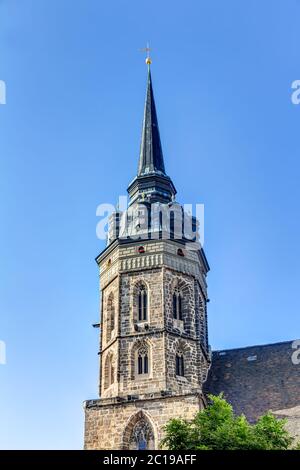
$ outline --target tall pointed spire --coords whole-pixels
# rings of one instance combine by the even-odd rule
[[[142,135],[138,171],[138,176],[140,176],[155,172],[165,175],[165,169],[161,143],[157,117],[156,109],[153,91],[150,67],[148,63],[148,76],[147,89],[145,103]]]
[[[148,74],[146,98],[145,103],[142,135],[138,168],[138,173],[127,189],[130,197],[130,204],[136,202],[151,203],[155,202],[168,203],[175,198],[176,190],[170,177],[166,175],[159,131],[150,69],[151,60],[148,54],[146,61],[148,68]],[[149,52],[149,47],[145,50]]]

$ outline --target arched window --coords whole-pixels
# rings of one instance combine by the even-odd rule
[[[110,367],[110,384],[113,384],[114,382],[115,376],[114,371],[114,367],[112,362],[111,360]]]
[[[173,295],[173,317],[174,319],[183,320],[182,301],[182,296],[180,292],[179,291],[175,291]]]
[[[148,317],[147,313],[148,309],[148,300],[147,291],[144,285],[139,286],[138,295],[138,321],[147,321]]]
[[[180,352],[176,354],[176,375],[179,376],[184,376],[184,358],[182,353]]]
[[[149,370],[149,365],[148,352],[147,348],[142,348],[138,350],[137,361],[137,371],[138,375],[144,374],[148,374]]]
[[[176,319],[177,319],[177,295],[175,292],[173,295],[173,318]]]
[[[182,303],[182,296],[179,292],[178,299],[178,314],[179,320],[183,320]]]
[[[175,216],[174,211],[171,211],[170,214],[170,239],[174,239],[175,223]]]
[[[104,375],[104,386],[105,390],[107,388],[114,383],[115,379],[115,372],[114,368],[113,355],[109,353],[105,360]]]
[[[130,359],[131,367],[130,365],[131,373],[131,380],[141,379],[145,378],[150,377],[152,372],[151,367],[151,347],[152,349],[151,341],[143,340],[138,340],[133,343],[130,354]]]
[[[115,313],[114,298],[113,293],[111,293],[108,298],[107,305],[107,312],[106,331],[106,339],[107,343],[111,339],[113,331],[115,327]]]
[[[124,431],[123,438],[122,448],[128,450],[153,450],[155,447],[154,429],[149,419],[143,412],[144,411],[140,411],[133,415],[130,419]]]

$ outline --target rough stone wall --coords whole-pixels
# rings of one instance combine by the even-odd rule
[[[196,319],[195,302],[194,279],[192,276],[184,274],[174,270],[166,269],[165,268],[163,282],[165,294],[165,314],[166,328],[176,334],[183,335],[196,338]],[[183,320],[181,328],[179,327],[177,322],[173,319],[173,294],[176,288],[182,293],[182,300]]]
[[[165,373],[164,350],[164,338],[163,333],[156,333],[158,334],[144,335],[135,335],[132,337],[126,337],[121,340],[120,355],[120,396],[134,394],[142,395],[146,393],[156,392],[165,389]],[[148,374],[143,374],[139,376],[136,372],[136,353],[140,347],[146,347],[148,351],[149,365],[149,370]]]
[[[292,435],[295,437],[295,441],[298,442],[300,441],[300,405],[298,406],[281,410],[277,410],[273,412],[275,416],[282,419],[283,418],[287,420],[286,428],[290,433]]]
[[[173,390],[180,392],[194,390],[202,387],[202,383],[206,376],[208,368],[208,358],[204,354],[201,344],[207,354],[206,336],[207,326],[204,306],[205,302],[199,283],[193,276],[165,268],[164,275],[165,305],[165,319],[167,332],[166,339],[166,368],[167,388]],[[183,295],[183,319],[182,324],[178,326],[178,322],[173,317],[173,311],[172,298],[175,287],[178,286]],[[178,350],[183,352],[185,372],[185,377],[180,377],[176,376],[175,363],[175,357]]]
[[[205,389],[206,393],[218,394],[224,391],[225,398],[233,405],[234,411],[238,414],[244,413],[251,422],[255,421],[263,414],[270,410],[274,413],[288,418],[290,429],[299,434],[300,382],[300,366],[299,361],[291,360],[296,353],[293,341],[281,343],[214,352],[211,367]]]
[[[121,304],[121,326],[120,331],[122,336],[134,334],[143,332],[150,333],[162,328],[164,327],[163,310],[163,285],[162,268],[157,268],[155,269],[143,270],[139,272],[129,272],[121,274],[121,289],[120,293],[122,301]],[[144,323],[149,323],[149,330],[145,330],[143,327],[143,323],[142,321],[138,333],[135,328],[135,324],[138,323],[137,318],[137,313],[138,307],[137,302],[136,287],[141,283],[146,286],[148,295],[148,320]]]
[[[199,375],[198,370],[199,362],[198,358],[199,350],[196,342],[188,339],[184,339],[172,336],[173,335],[167,335],[166,340],[166,349],[167,365],[166,369],[167,385],[167,389],[175,391],[179,393],[188,393],[192,390],[198,389],[202,386],[199,380]],[[184,376],[182,377],[176,375],[176,371],[175,364],[176,366],[175,358],[178,351],[183,352],[184,362]]]
[[[190,392],[200,388],[208,366],[207,361],[200,347],[200,343],[206,348],[205,338],[207,327],[204,305],[205,300],[201,284],[187,267],[197,261],[197,254],[191,250],[186,252],[187,259],[178,258],[176,267],[184,272],[162,266],[156,267],[152,265],[145,269],[136,269],[139,265],[137,255],[138,244],[115,249],[109,256],[102,260],[100,268],[101,272],[115,271],[114,265],[119,258],[132,260],[131,271],[122,271],[114,278],[107,276],[101,281],[102,293],[102,311],[101,396],[105,398],[114,396],[141,395],[167,389],[182,393],[182,391]],[[137,287],[142,283],[146,287],[148,298],[148,319],[144,322],[137,321]],[[164,251],[173,255],[177,254],[177,243],[168,241],[144,242],[146,255]],[[137,348],[144,345],[149,350],[149,373],[140,377],[135,373]],[[183,321],[173,319],[173,292],[176,287],[183,293]],[[107,388],[105,363],[108,356],[113,354],[116,364],[116,381]],[[115,327],[109,341],[107,341],[108,317],[108,300],[113,294],[115,302]],[[184,353],[185,369],[185,377],[177,377],[175,371],[175,359],[178,348]]]
[[[142,394],[150,392],[154,392],[165,388],[164,336],[163,331],[164,322],[162,313],[163,309],[162,269],[152,269],[139,272],[121,273],[121,285],[120,294],[122,299],[120,313],[120,332],[122,337],[120,340],[120,361],[119,365],[120,385],[120,393],[125,395],[132,394]],[[136,286],[142,283],[147,287],[148,309],[148,317],[147,321],[137,321],[137,303]],[[139,347],[144,346],[148,349],[149,363],[149,374],[138,376],[135,369],[136,365],[136,353]]]
[[[183,417],[187,419],[192,419],[195,414],[203,405],[201,398],[196,395],[185,395],[183,396],[162,398],[145,400],[122,404],[118,403],[114,404],[100,405],[100,401],[87,402],[85,409],[85,449],[99,449],[105,450],[122,449],[127,448],[127,443],[124,438],[126,434],[127,427],[136,414],[142,411],[149,420],[153,428],[155,439],[154,448],[159,449],[159,444],[163,436],[163,427],[172,417]]]

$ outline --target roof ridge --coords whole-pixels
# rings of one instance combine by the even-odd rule
[[[275,342],[276,343],[257,344],[252,346],[246,346],[228,349],[221,349],[213,350],[212,353],[227,352],[231,351],[244,350],[253,348],[257,348],[274,346],[284,344],[292,343],[296,339],[292,339],[294,340]]]

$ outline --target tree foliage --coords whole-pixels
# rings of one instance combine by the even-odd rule
[[[256,424],[249,423],[244,415],[239,416],[235,416],[231,405],[225,400],[222,394],[218,396],[209,395],[210,403],[204,410],[199,411],[191,422],[184,419],[171,419],[165,427],[165,437],[160,445],[171,450],[286,450],[291,448],[294,440],[285,428],[286,421],[282,419],[278,420],[271,413],[267,413],[258,420]],[[299,444],[294,448],[299,450]]]

